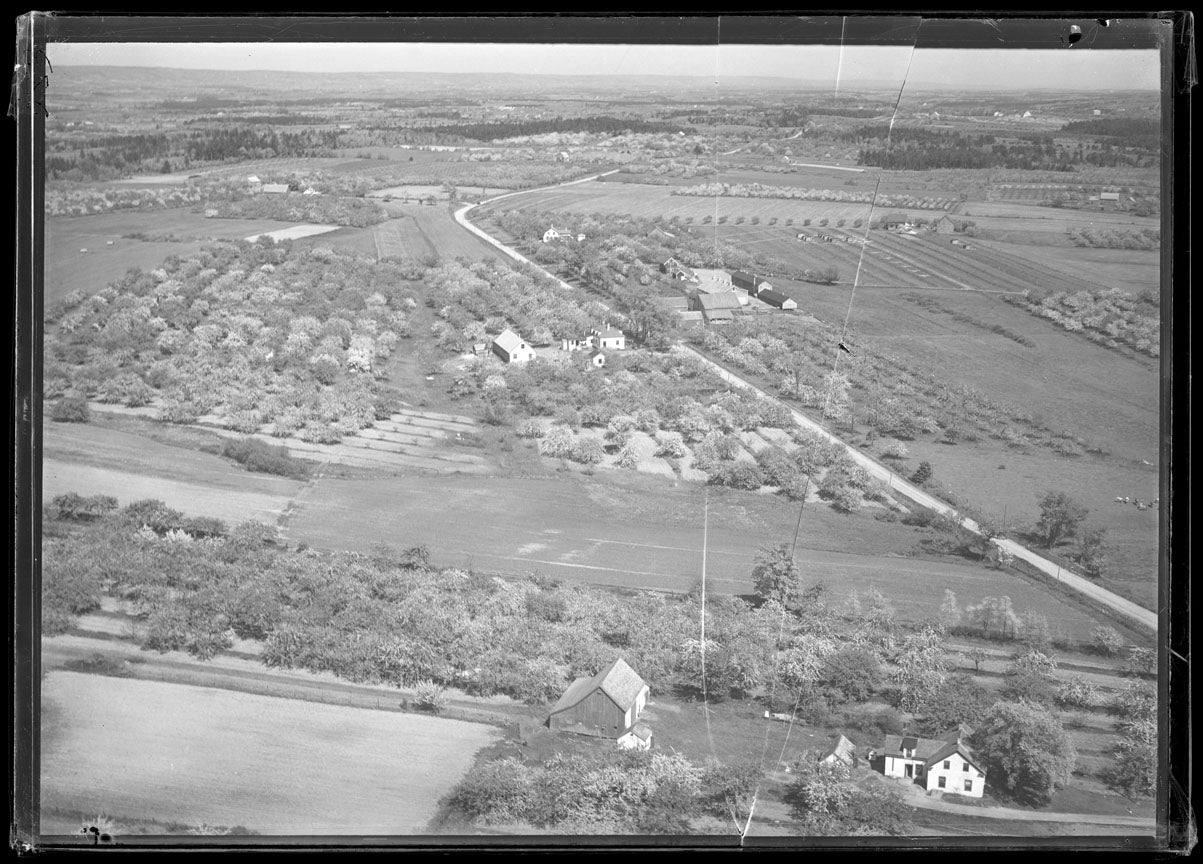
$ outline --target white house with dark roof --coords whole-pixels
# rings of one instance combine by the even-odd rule
[[[650,695],[650,689],[643,679],[620,657],[594,676],[576,678],[548,712],[547,726],[554,731],[565,731],[620,741],[630,735],[640,739],[637,729],[638,721]],[[650,742],[650,733],[645,737]]]
[[[882,771],[886,776],[911,779],[930,791],[950,792],[969,797],[982,797],[985,784],[985,769],[971,749],[962,739],[969,731],[963,727],[956,727],[937,740],[908,735],[888,735],[880,755],[883,761]]]
[[[507,363],[526,362],[535,358],[535,351],[514,332],[507,328],[493,340],[492,347],[494,353]]]

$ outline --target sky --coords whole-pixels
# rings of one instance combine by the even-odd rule
[[[349,72],[447,72],[620,75],[759,76],[836,82],[852,87],[859,81],[900,81],[909,72],[908,81],[916,83],[957,83],[967,87],[997,87],[1013,90],[1050,88],[1074,90],[1159,90],[1160,60],[1155,50],[1058,51],[1054,50],[911,49],[906,47],[771,46],[496,44],[412,43],[189,43],[177,44],[73,43],[48,45],[48,57],[53,65],[107,65],[196,69]]]

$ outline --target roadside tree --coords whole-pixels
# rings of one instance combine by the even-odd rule
[[[1079,526],[1089,512],[1087,508],[1077,502],[1065,493],[1050,490],[1040,500],[1041,515],[1036,527],[1038,535],[1044,542],[1047,548],[1053,548],[1060,540],[1075,536]]]

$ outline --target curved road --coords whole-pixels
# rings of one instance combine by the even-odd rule
[[[872,476],[888,484],[892,492],[899,493],[916,503],[954,520],[964,528],[976,534],[981,534],[981,529],[974,520],[962,516],[952,507],[897,475],[888,468],[836,436],[820,424],[771,395],[712,361],[690,346],[680,343],[683,348],[714,369],[728,383],[749,390],[789,410],[799,425],[843,447],[852,459]],[[1158,614],[1101,587],[1081,576],[1066,570],[1010,539],[994,538],[991,543],[1075,591],[1117,612],[1132,622],[1157,632]],[[466,214],[477,205],[467,205],[455,213],[456,221],[512,258],[538,268],[566,287],[572,287],[466,220]],[[527,192],[587,182],[615,172],[611,171]],[[479,203],[484,204],[523,193],[511,192]]]

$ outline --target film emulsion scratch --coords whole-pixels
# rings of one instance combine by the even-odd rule
[[[966,844],[1152,848],[1165,841],[1159,770],[1159,531],[1168,510],[1159,405],[1164,299],[1162,53],[1146,18],[960,22],[974,48],[953,48],[950,20],[844,18],[783,21],[794,45],[743,19],[715,19],[712,41],[551,39],[510,45],[481,33],[451,42],[48,42],[34,101],[45,117],[45,306],[42,392],[40,823],[43,840],[84,845],[377,841],[432,846],[498,843],[797,846]]]

